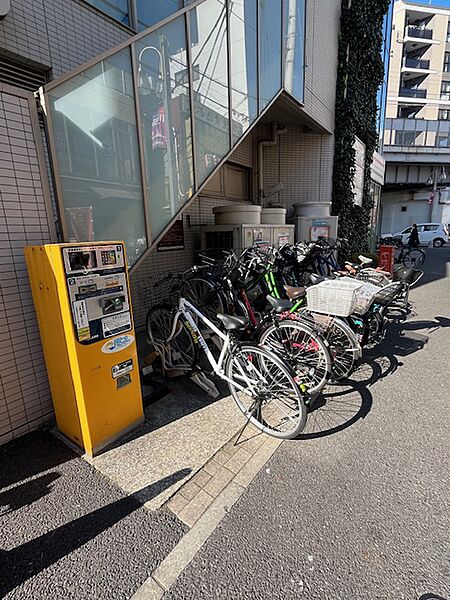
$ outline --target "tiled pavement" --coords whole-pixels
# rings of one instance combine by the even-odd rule
[[[182,487],[175,493],[165,506],[190,528],[197,522],[218,495],[233,481],[241,486],[246,487],[281,442],[262,433],[249,424],[242,434],[236,434]]]

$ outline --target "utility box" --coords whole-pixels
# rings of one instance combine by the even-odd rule
[[[120,437],[144,421],[135,337],[132,316],[127,267],[123,242],[100,242],[93,244],[55,244],[25,247],[25,254],[38,321],[58,428],[63,435],[92,457]]]
[[[294,239],[295,225],[273,225],[238,224],[234,225],[214,225],[202,227],[201,234],[201,249],[212,257],[221,259],[223,250],[233,250],[238,253],[254,244],[258,244],[262,248],[270,246],[279,246],[285,243],[294,243]]]
[[[316,241],[319,237],[332,238],[337,238],[338,232],[338,216],[328,216],[320,217],[308,216],[306,217],[295,217],[294,219],[296,231],[295,236],[296,242],[307,241]]]

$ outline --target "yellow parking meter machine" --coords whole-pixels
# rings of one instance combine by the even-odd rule
[[[99,242],[90,244],[53,244],[26,247],[25,253],[49,379],[58,430],[92,457],[143,421],[143,409],[125,253],[123,242]]]

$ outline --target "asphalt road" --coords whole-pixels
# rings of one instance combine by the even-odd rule
[[[373,351],[368,365],[355,375],[356,385],[332,389],[319,419],[310,414],[311,433],[300,440],[284,443],[197,555],[165,597],[173,599],[257,599],[384,600],[450,598],[450,400],[450,248],[429,251],[426,265],[427,275],[411,294],[418,313],[402,326],[394,328],[380,351]]]
[[[183,535],[183,525],[167,513],[151,514],[143,508],[141,502],[149,499],[170,482],[163,481],[139,492],[136,497],[127,497],[50,434],[33,433],[0,448],[0,597],[15,600],[104,600],[129,598],[145,580]]]

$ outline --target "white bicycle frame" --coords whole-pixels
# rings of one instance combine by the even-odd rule
[[[255,365],[250,365],[250,370],[255,371],[255,378],[250,378],[248,373],[246,373],[239,362],[236,363],[246,384],[246,387],[225,375],[223,368],[223,363],[230,347],[230,335],[224,333],[219,329],[213,323],[185,298],[180,297],[178,308],[173,321],[171,332],[164,345],[155,343],[161,353],[164,363],[165,359],[164,352],[166,347],[178,335],[177,328],[178,322],[181,316],[185,319],[190,334],[194,342],[197,342],[205,353],[208,360],[212,367],[215,374],[241,391],[251,392],[251,396],[255,394],[255,387],[262,377]],[[196,315],[205,324],[224,342],[218,360],[215,359],[195,321],[192,314]],[[177,365],[176,369],[183,369],[183,365]],[[191,366],[185,365],[184,368],[188,369]]]

